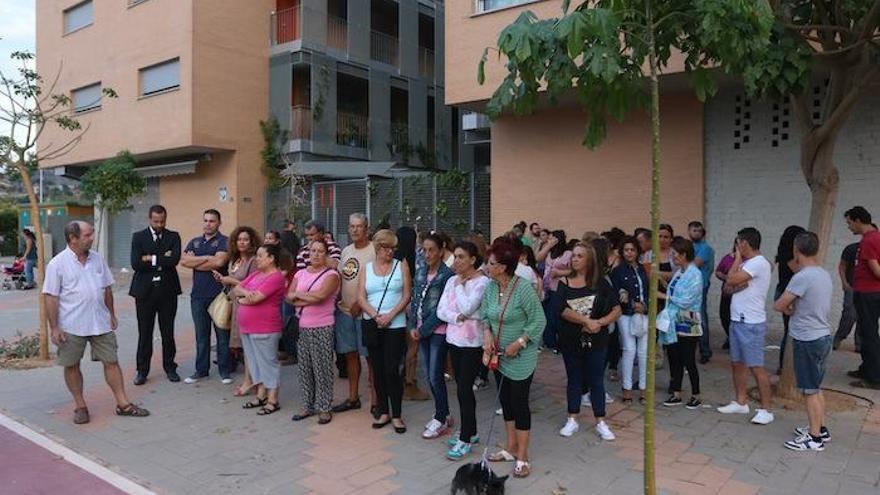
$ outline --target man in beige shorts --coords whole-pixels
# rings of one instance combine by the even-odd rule
[[[118,364],[115,331],[118,323],[115,315],[112,291],[113,278],[108,266],[100,254],[90,249],[94,240],[94,228],[88,222],[72,221],[65,226],[64,233],[68,247],[52,259],[47,266],[43,288],[46,299],[51,340],[57,347],[57,363],[64,368],[65,382],[76,403],[73,421],[76,425],[90,422],[89,414],[83,395],[83,377],[79,366],[88,342],[91,347],[91,359],[103,362],[105,378],[113,393],[117,403],[116,414],[121,416],[142,417],[150,415],[148,411],[131,403],[125,394],[122,372]]]

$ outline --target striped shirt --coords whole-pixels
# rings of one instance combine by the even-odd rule
[[[63,332],[84,337],[100,335],[111,332],[111,315],[104,301],[104,289],[111,286],[114,282],[112,274],[104,259],[98,252],[90,251],[84,264],[79,262],[75,253],[68,247],[52,259],[47,265],[43,289],[43,293],[59,298],[59,306],[58,325]]]
[[[308,240],[300,250],[296,258],[296,266],[297,270],[301,270],[310,266],[310,253],[309,244]],[[328,245],[327,254],[333,259],[339,261],[341,258],[342,249],[334,242],[330,242]]]

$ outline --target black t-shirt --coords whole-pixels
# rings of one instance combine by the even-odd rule
[[[603,278],[595,288],[573,288],[569,287],[567,278],[559,283],[556,294],[557,309],[560,315],[567,308],[594,319],[599,319],[607,315],[619,304],[617,295],[609,283]],[[603,349],[608,345],[609,337],[608,327],[603,327],[597,334],[589,334],[582,332],[582,326],[574,323],[569,322],[560,316],[559,321],[559,349],[564,353],[580,354],[590,351]]]
[[[848,283],[852,286],[854,273],[854,269],[859,246],[858,241],[845,247],[841,255],[841,259],[845,264],[845,276]]]

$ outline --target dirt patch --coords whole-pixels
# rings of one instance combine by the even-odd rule
[[[875,403],[870,399],[854,393],[834,389],[824,388],[822,389],[825,399],[825,405],[826,413],[834,413],[854,411],[859,409],[872,407]],[[778,396],[777,385],[773,383],[772,387],[774,408],[781,408],[786,410],[801,411],[805,410],[805,402],[803,397],[792,399],[784,399]],[[754,400],[759,402],[760,398],[756,387],[749,390],[749,397]]]
[[[0,359],[0,369],[24,370],[49,367],[56,365],[50,355],[50,359],[44,360],[37,358],[14,358]]]

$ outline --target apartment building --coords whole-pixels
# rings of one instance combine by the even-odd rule
[[[674,59],[661,78],[662,220],[683,231],[689,220],[703,220],[708,229],[708,239],[719,254],[727,251],[738,228],[755,225],[764,235],[764,252],[773,255],[783,229],[789,225],[808,225],[811,195],[799,167],[799,133],[786,100],[756,100],[749,97],[735,79],[721,77],[719,93],[703,105],[694,96],[680,62]],[[496,235],[522,219],[565,230],[574,237],[587,230],[601,231],[616,225],[628,230],[649,224],[650,198],[650,125],[646,114],[631,114],[624,123],[609,122],[607,142],[592,152],[581,145],[585,117],[573,100],[554,106],[543,103],[535,114],[522,117],[506,115],[491,123],[482,133],[491,137],[491,224]],[[480,113],[506,73],[503,62],[490,55],[486,68],[486,85],[476,84],[476,68],[484,48],[494,46],[500,31],[528,9],[541,18],[560,17],[562,0],[480,0],[452,2],[446,4],[446,66],[459,68],[446,74],[446,103]],[[880,215],[878,167],[880,152],[880,91],[874,91],[843,128],[835,152],[835,161],[840,172],[841,182],[827,266],[834,271],[842,248],[855,240],[843,222],[843,211],[857,203]],[[822,120],[822,102],[827,83],[817,81],[809,92],[813,120]]]
[[[208,207],[220,210],[226,228],[241,223],[263,225],[265,181],[259,172],[262,141],[258,122],[268,114],[269,15],[274,5],[268,0],[114,0],[41,0],[36,3],[37,41],[37,70],[48,83],[56,79],[54,92],[68,94],[72,99],[72,113],[87,130],[79,143],[63,156],[40,162],[40,166],[77,179],[90,167],[126,148],[136,156],[139,171],[147,180],[147,194],[134,200],[134,209],[112,219],[110,263],[115,267],[128,265],[130,233],[146,224],[146,208],[158,201],[169,209],[169,227],[180,231],[184,239],[201,233],[201,212]],[[42,144],[65,142],[73,134],[50,125],[40,139]],[[113,88],[119,98],[101,97],[101,88]]]

